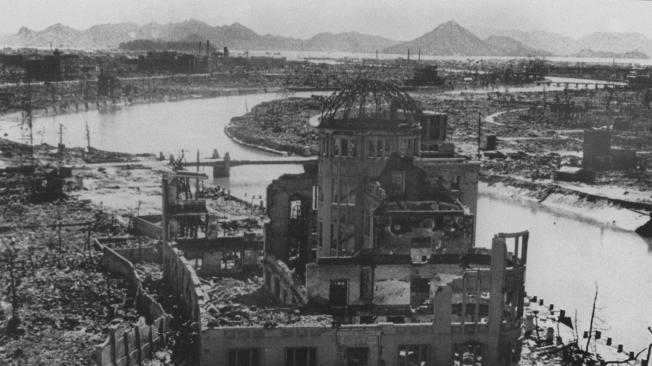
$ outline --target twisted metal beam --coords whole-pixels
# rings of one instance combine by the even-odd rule
[[[325,100],[322,106],[321,113],[321,123],[336,120],[339,112],[342,116],[342,120],[357,119],[361,119],[367,116],[368,105],[371,104],[370,109],[378,116],[381,112],[385,104],[402,109],[408,114],[413,116],[419,111],[416,103],[408,94],[401,91],[395,84],[376,80],[359,78],[346,85],[341,89],[335,92]]]

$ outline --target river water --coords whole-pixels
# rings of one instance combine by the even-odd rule
[[[623,343],[626,350],[637,350],[648,344],[652,339],[646,329],[652,322],[652,243],[623,228],[643,224],[643,220],[637,223],[624,223],[630,216],[617,217],[619,225],[587,219],[579,212],[496,195],[499,191],[481,185],[478,213],[478,246],[489,246],[493,235],[498,232],[531,231],[526,286],[528,293],[539,297],[572,315],[577,309],[581,332],[587,329],[596,283],[599,288],[597,326],[606,337],[613,337],[615,344]],[[112,113],[87,112],[37,118],[34,123],[35,138],[35,142],[57,143],[59,123],[64,126],[64,144],[71,146],[82,146],[86,145],[85,122],[89,127],[92,146],[102,149],[135,153],[152,153],[179,154],[182,148],[193,161],[198,149],[202,157],[209,156],[215,148],[222,154],[228,151],[233,159],[268,158],[271,154],[237,145],[224,135],[223,128],[233,116],[245,114],[246,109],[259,103],[283,97],[279,94],[260,94],[181,101],[177,102],[129,106]],[[242,166],[231,169],[231,178],[218,179],[215,183],[230,187],[234,194],[248,199],[255,195],[263,195],[269,182],[284,173],[297,173],[303,171],[299,165],[268,165],[264,166]],[[0,123],[0,132],[16,140],[21,139],[17,121]],[[307,96],[311,93],[297,93],[296,96]]]

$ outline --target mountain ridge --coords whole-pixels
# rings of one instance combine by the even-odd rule
[[[607,53],[632,55],[641,54],[652,55],[652,40],[639,33],[621,33],[595,32],[575,39],[552,32],[509,30],[475,27],[466,28],[453,21],[443,23],[426,33],[410,41],[400,41],[353,31],[336,33],[322,32],[306,39],[295,38],[269,34],[260,34],[237,22],[228,25],[212,26],[196,19],[189,19],[181,22],[160,23],[152,22],[141,25],[131,22],[96,24],[84,30],[76,29],[60,23],[53,24],[42,30],[33,30],[23,25],[16,33],[0,37],[0,44],[18,47],[45,47],[95,49],[116,49],[120,44],[136,40],[158,40],[168,42],[178,42],[187,39],[197,39],[210,40],[213,45],[219,48],[226,46],[233,49],[252,50],[267,50],[349,52],[372,53],[376,51],[388,53],[405,54],[408,48],[415,52],[420,48],[422,54],[455,56],[565,56],[603,54]]]
[[[429,55],[454,56],[519,56],[542,55],[546,53],[527,46],[515,40],[505,37],[498,39],[483,40],[464,27],[454,21],[449,21],[439,25],[434,29],[411,41],[401,43],[383,50],[386,53],[403,53],[409,49],[413,51],[419,50],[423,54]]]

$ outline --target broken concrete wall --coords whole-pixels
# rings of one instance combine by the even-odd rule
[[[380,216],[374,218],[374,227],[376,227],[377,248],[385,253],[398,254],[410,254],[414,263],[425,262],[431,254],[440,253],[456,253],[463,254],[468,252],[473,246],[474,217],[470,215],[454,214],[444,214],[438,213],[428,217],[386,217]],[[395,232],[392,226],[398,224],[401,228],[400,232]]]
[[[604,169],[608,169],[609,161],[608,157],[611,155],[611,132],[608,130],[602,130],[586,129],[584,132],[582,166],[585,168],[589,168],[599,170]]]
[[[236,237],[222,237],[210,239],[178,239],[177,244],[178,248],[183,251],[184,255],[188,260],[196,260],[198,265],[197,272],[202,275],[210,276],[224,274],[229,274],[247,272],[258,272],[262,269],[263,249],[263,241],[254,235],[244,235]],[[226,260],[232,260],[234,255],[237,257],[232,267],[227,268]]]
[[[146,246],[148,247],[134,248],[117,248],[111,249],[116,253],[133,263],[139,263],[143,262],[154,263],[162,264],[162,253],[158,247]]]
[[[477,211],[478,183],[480,163],[457,159],[435,159],[425,158],[415,160],[415,165],[426,171],[427,176],[426,180],[432,184],[440,185],[451,193],[462,202],[462,204],[469,208],[471,214],[475,215]]]
[[[637,153],[635,150],[611,149],[612,165],[613,169],[622,170],[631,170],[636,168],[637,164]]]
[[[103,253],[102,260],[102,265],[105,270],[112,274],[117,275],[126,279],[128,286],[128,295],[134,297],[135,307],[141,315],[145,317],[149,323],[156,319],[163,316],[167,316],[162,306],[151,296],[145,291],[142,285],[142,281],[137,274],[134,268],[133,263],[118,253],[113,249],[107,247],[100,244],[96,240],[96,245],[102,248]]]
[[[198,335],[202,327],[201,322],[202,318],[201,313],[202,306],[208,297],[202,289],[199,278],[190,263],[183,257],[183,253],[174,247],[174,245],[163,241],[162,250],[163,280],[169,292],[176,295],[184,314],[185,320],[191,320],[196,326],[197,335],[196,338],[196,348],[188,354],[194,354],[195,357],[188,362],[196,363],[200,356],[199,351],[201,348],[201,340]]]
[[[303,265],[311,259],[312,245],[311,231],[315,224],[315,213],[312,209],[313,188],[316,184],[316,175],[304,173],[305,174],[286,174],[275,180],[267,187],[267,212],[270,222],[265,227],[265,251],[272,254],[287,263],[291,255],[301,257]],[[291,200],[300,200],[302,204],[299,211],[301,215],[299,218],[292,218]],[[298,252],[290,254],[291,249],[298,246]]]
[[[360,305],[366,303],[361,300],[360,289],[361,267],[355,264],[345,265],[326,265],[308,264],[306,271],[306,285],[308,302],[317,305],[328,305],[330,297],[330,289],[331,281],[342,280],[347,280],[347,305]]]
[[[286,305],[306,305],[308,301],[305,290],[305,286],[298,282],[294,272],[289,269],[283,262],[277,259],[273,255],[267,254],[263,261],[263,275],[266,286],[271,293],[280,301]]]
[[[102,245],[96,240],[95,245],[103,251],[102,264],[106,271],[122,277],[126,279],[130,296],[134,297],[135,307],[140,315],[144,316],[148,324],[139,324],[129,329],[114,329],[103,343],[95,348],[96,364],[102,366],[126,365],[140,363],[147,359],[151,359],[156,351],[167,346],[165,341],[166,335],[169,330],[169,319],[163,308],[153,297],[146,293],[132,263],[114,250]]]
[[[143,363],[143,361],[154,358],[155,353],[159,350],[167,347],[167,334],[169,330],[169,320],[165,317],[160,317],[154,321],[151,325],[140,324],[128,330],[120,329],[112,330],[106,340],[100,345],[96,346],[95,352],[97,366],[113,366],[134,365]]]
[[[410,289],[411,265],[379,265],[374,268],[374,281],[373,304],[378,305],[410,305]]]
[[[159,215],[151,215],[149,216],[137,216],[132,218],[132,230],[135,235],[141,235],[156,239],[162,239],[162,228],[161,223],[162,217]]]
[[[229,353],[238,349],[248,348],[258,355],[258,364],[271,365],[285,365],[286,352],[293,348],[314,348],[316,357],[316,366],[344,366],[351,364],[347,358],[350,350],[356,349],[365,352],[367,357],[366,365],[398,365],[401,347],[418,345],[424,347],[428,365],[453,365],[453,346],[458,344],[475,343],[486,349],[489,338],[486,325],[463,326],[459,325],[452,326],[449,321],[446,326],[440,327],[431,323],[392,324],[388,323],[365,325],[344,325],[339,328],[311,327],[307,326],[283,327],[268,329],[261,327],[228,327],[203,330],[201,334],[202,344],[201,365],[229,366]],[[499,360],[485,357],[486,365],[504,365]],[[509,330],[504,333],[505,342],[518,340]],[[444,323],[446,318],[438,317]]]
[[[181,252],[172,245],[168,243],[162,243],[163,270],[163,279],[170,292],[176,294],[181,304],[186,316],[194,321],[200,322],[200,305],[205,301],[206,296],[201,288],[201,283],[191,264],[186,260]]]

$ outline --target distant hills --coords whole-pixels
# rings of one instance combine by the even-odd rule
[[[400,42],[392,40],[378,36],[368,35],[356,32],[349,32],[336,34],[330,33],[320,33],[306,40],[304,46],[304,50],[317,51],[332,51],[355,52],[372,53],[378,50],[382,50]]]
[[[32,30],[23,26],[17,33],[0,37],[0,45],[19,47],[52,47],[61,48],[104,49],[118,48],[123,43],[127,49],[136,49],[142,44],[146,50],[153,43],[144,41],[156,41],[158,46],[167,42],[191,42],[209,40],[213,46],[219,49],[224,46],[240,50],[356,52],[361,53],[372,53],[376,51],[387,53],[406,54],[408,49],[415,55],[419,50],[425,55],[468,56],[533,56],[574,55],[592,57],[631,57],[642,58],[652,53],[652,40],[640,34],[595,33],[576,39],[549,32],[537,31],[502,30],[483,28],[472,28],[473,32],[452,21],[441,24],[431,31],[413,40],[404,42],[356,32],[334,33],[320,33],[308,39],[302,39],[265,34],[261,35],[238,23],[221,26],[212,26],[196,20],[188,20],[183,22],[163,24],[155,23],[140,25],[133,23],[99,24],[84,30],[78,30],[59,23],[40,31]]]
[[[648,55],[652,55],[652,39],[637,33],[617,33],[597,32],[575,39],[551,32],[541,31],[529,31],[494,29],[478,27],[473,27],[472,31],[480,37],[501,36],[508,37],[536,49],[542,50],[552,54],[562,56],[595,57],[638,58],[647,58]]]
[[[440,25],[433,30],[411,41],[400,43],[383,50],[387,53],[406,53],[409,48],[413,52],[420,50],[422,54],[434,55],[471,56],[526,56],[535,55],[542,56],[551,54],[547,52],[534,49],[508,37],[502,36],[493,36],[483,40],[455,22],[450,21]]]

